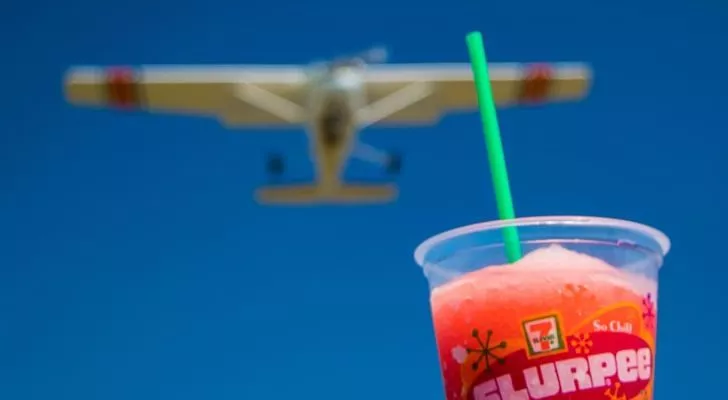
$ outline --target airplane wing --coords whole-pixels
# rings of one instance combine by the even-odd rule
[[[477,98],[470,64],[465,63],[457,64],[421,64],[377,65],[368,66],[365,73],[367,96],[371,104],[415,84],[426,84],[431,87],[432,93],[376,122],[378,124],[428,124],[437,120],[443,112],[477,111]],[[497,106],[502,107],[564,101],[574,101],[585,97],[589,89],[591,78],[591,70],[588,65],[579,63],[565,64],[529,64],[491,63],[489,69],[492,91]]]
[[[143,67],[138,69],[122,68],[78,67],[71,68],[66,75],[64,85],[66,100],[78,106],[145,110],[150,112],[217,117],[227,126],[244,125],[277,126],[303,123],[302,106],[308,79],[304,70],[298,66],[166,66]]]

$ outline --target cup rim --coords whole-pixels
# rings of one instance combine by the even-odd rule
[[[472,224],[448,230],[433,236],[425,240],[415,249],[414,258],[418,265],[424,266],[426,254],[436,245],[446,240],[466,234],[478,231],[485,231],[509,227],[517,227],[541,225],[556,225],[589,226],[626,229],[649,236],[656,241],[662,252],[663,257],[669,252],[671,245],[670,239],[661,231],[650,226],[632,221],[614,218],[583,216],[536,216],[502,220],[496,220]]]

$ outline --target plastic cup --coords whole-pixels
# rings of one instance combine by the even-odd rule
[[[593,217],[547,216],[488,222],[467,226],[444,232],[425,241],[415,250],[415,260],[422,266],[429,283],[434,326],[447,400],[636,400],[652,400],[656,327],[658,271],[670,246],[669,238],[655,228],[629,221]],[[517,227],[525,256],[513,264],[507,264],[501,231],[505,227]]]

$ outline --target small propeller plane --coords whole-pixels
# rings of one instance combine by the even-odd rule
[[[394,184],[359,184],[343,181],[342,174],[349,158],[357,155],[359,131],[370,126],[413,126],[434,125],[444,113],[477,111],[477,99],[470,63],[383,65],[387,54],[377,49],[358,56],[307,65],[173,66],[150,66],[139,68],[72,67],[65,76],[65,94],[68,101],[77,106],[100,107],[214,117],[227,127],[279,128],[302,125],[307,128],[310,138],[311,159],[316,171],[316,181],[302,185],[280,184],[258,188],[256,199],[262,204],[385,203],[395,200],[397,190]],[[585,64],[543,64],[491,63],[489,67],[493,95],[498,108],[526,104],[577,100],[586,96],[591,78],[591,69]],[[402,165],[398,154],[377,152],[374,156],[391,173],[397,173]],[[282,156],[274,155],[268,159],[268,172],[279,177],[285,170]]]

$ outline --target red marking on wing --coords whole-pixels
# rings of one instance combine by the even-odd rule
[[[108,101],[111,106],[126,109],[132,108],[138,105],[137,86],[134,71],[129,68],[113,68],[108,71],[107,78]]]
[[[542,102],[548,97],[549,91],[552,81],[553,73],[551,68],[547,65],[534,65],[528,71],[523,81],[521,96],[521,102]]]

